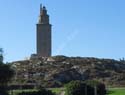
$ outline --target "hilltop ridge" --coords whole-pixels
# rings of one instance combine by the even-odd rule
[[[32,58],[28,60],[19,61],[13,62],[12,61],[11,66],[16,72],[16,74],[13,80],[14,82],[12,83],[35,84],[33,85],[42,84],[42,86],[49,87],[56,87],[61,86],[66,83],[72,80],[91,80],[89,79],[97,80],[103,82],[107,85],[114,86],[125,86],[125,64],[124,60],[118,61],[119,60],[109,59],[103,59],[91,57],[76,57],[58,56],[55,56],[51,57],[38,57]]]

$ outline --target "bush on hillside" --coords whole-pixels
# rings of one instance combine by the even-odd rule
[[[90,87],[90,88],[94,88],[90,90],[89,91],[88,89],[89,93],[95,92],[95,88],[97,92],[97,95],[106,95],[106,88],[104,84],[95,80],[87,80],[89,81],[85,81],[86,85]]]
[[[106,92],[105,85],[97,81],[84,81],[86,82],[78,81],[72,81],[66,85],[66,91],[65,95],[95,95],[95,93],[98,95],[106,95]]]
[[[66,90],[65,95],[84,95],[85,93],[85,88],[86,86],[83,82],[79,81],[71,81],[70,83],[66,84]]]
[[[0,47],[0,95],[7,95],[7,91],[8,89],[7,85],[9,81],[10,81],[14,74],[14,72],[11,68],[9,64],[4,64],[3,61],[3,51]]]

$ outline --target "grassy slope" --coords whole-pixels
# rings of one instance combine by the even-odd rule
[[[107,95],[125,95],[125,88],[110,88],[109,90],[109,94]]]
[[[24,92],[28,92],[37,91],[34,89],[31,89],[27,90],[14,90],[9,92],[10,94],[11,95],[12,91],[13,93],[13,95],[17,95],[19,93]],[[63,88],[51,88],[47,90],[53,90],[51,91],[57,94],[61,93],[62,90],[63,92]]]
[[[49,90],[53,90],[51,91],[57,94],[60,94],[63,90],[64,92],[64,88],[53,88]]]
[[[125,95],[125,88],[110,88],[109,90],[109,94],[107,95]],[[64,91],[64,88],[52,88],[51,90],[54,92],[58,94],[62,91]]]
[[[12,95],[17,95],[17,94],[22,92],[26,92],[37,91],[35,90],[31,89],[33,90],[15,90],[9,91],[9,94],[11,95],[12,92],[14,94]]]
[[[109,94],[107,95],[125,95],[125,88],[110,88],[109,90]],[[52,92],[55,92],[57,94],[62,93],[60,92],[64,91],[64,88],[52,88],[48,90],[52,90]],[[16,95],[18,93],[22,92],[22,90],[14,90],[13,93],[14,91],[14,95]],[[29,91],[35,91],[33,90],[23,90],[24,92]]]

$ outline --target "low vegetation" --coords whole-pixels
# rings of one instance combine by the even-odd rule
[[[14,74],[14,72],[11,68],[10,65],[6,64],[3,63],[3,53],[2,55],[3,52],[1,48],[0,51],[0,95],[8,95],[7,90],[7,85],[9,81],[10,81]]]
[[[50,89],[53,93],[57,93],[55,94],[58,95],[63,91],[65,91],[65,89],[63,88],[52,88]]]
[[[125,88],[109,88],[107,94],[105,95],[125,95]],[[18,95],[19,93],[26,92],[32,92],[37,90],[35,89],[31,89],[27,90],[13,90],[13,94],[11,90],[9,95]],[[48,89],[50,90],[57,95],[60,95],[61,92],[66,90],[63,88],[50,88],[52,89]]]
[[[105,85],[99,82],[95,81],[84,81],[86,82],[78,81],[73,81],[69,82],[66,86],[66,88],[65,95],[106,95],[106,90]]]
[[[30,91],[18,93],[17,95],[55,95],[55,93],[54,93],[50,90],[49,90],[42,88],[41,89],[34,91]]]
[[[108,95],[125,95],[125,88],[110,88],[108,92]]]

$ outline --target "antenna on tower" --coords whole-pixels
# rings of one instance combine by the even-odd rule
[[[40,4],[40,11],[42,11],[42,4]]]

